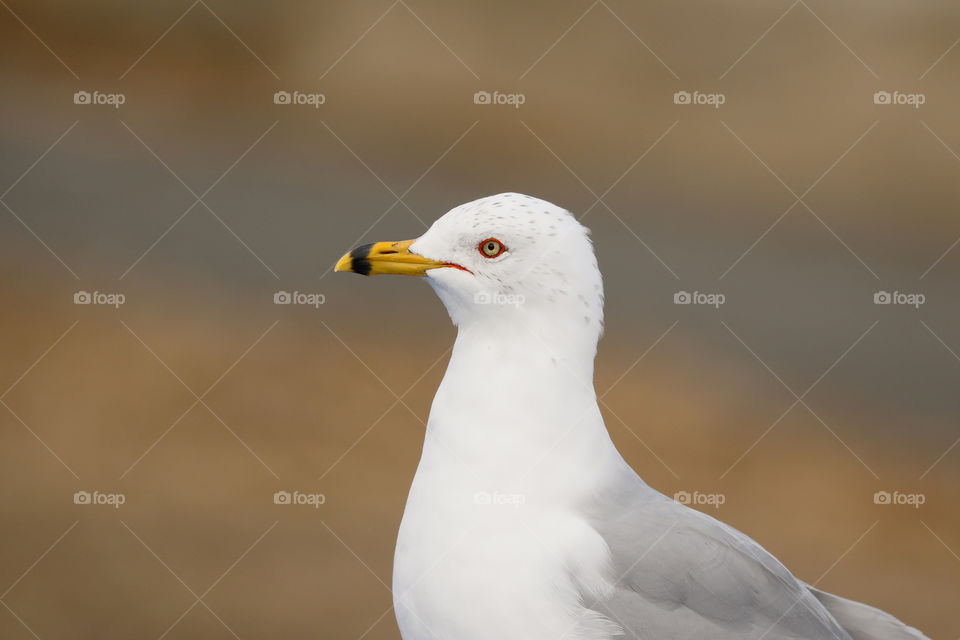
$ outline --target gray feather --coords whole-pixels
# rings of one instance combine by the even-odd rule
[[[890,614],[865,604],[853,601],[828,593],[807,585],[811,592],[846,630],[854,640],[929,640],[922,632],[903,623]]]
[[[610,547],[615,591],[606,599],[587,605],[624,627],[626,638],[710,638],[716,640],[901,640],[917,640],[925,637],[881,611],[818,591],[795,578],[782,564],[749,537],[707,515],[680,504],[650,488],[624,463],[616,480],[586,508],[593,525]]]

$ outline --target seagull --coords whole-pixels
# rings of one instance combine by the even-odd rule
[[[421,457],[401,521],[394,558],[393,601],[403,640],[598,640],[615,639],[917,640],[927,636],[878,609],[821,591],[797,578],[750,537],[649,487],[619,454],[605,427],[593,388],[593,365],[603,326],[603,285],[588,230],[568,211],[538,198],[506,192],[452,208],[416,240],[364,244],[344,255],[334,269],[364,275],[397,274],[424,277],[440,298],[458,331],[450,360],[431,407]]]

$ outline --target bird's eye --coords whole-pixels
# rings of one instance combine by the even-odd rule
[[[488,258],[495,258],[507,250],[500,241],[494,238],[489,238],[484,240],[479,244],[478,248],[482,255]]]

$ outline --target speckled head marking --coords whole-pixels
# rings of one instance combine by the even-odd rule
[[[503,193],[460,205],[441,217],[419,239],[397,243],[376,243],[359,247],[342,258],[336,269],[372,275],[378,273],[400,273],[425,276],[437,292],[456,325],[527,322],[534,326],[557,326],[565,332],[593,336],[593,345],[603,329],[603,295],[602,280],[587,229],[566,210],[540,199],[516,193]]]
[[[431,259],[455,263],[469,269],[470,273],[457,273],[449,269],[432,270],[426,275],[457,324],[484,317],[507,317],[543,312],[554,322],[575,322],[598,336],[602,328],[603,287],[588,229],[579,223],[571,213],[544,200],[516,193],[505,193],[484,198],[458,206],[440,218],[410,247],[412,251]],[[504,250],[493,257],[488,257],[479,245],[490,238],[502,244]]]

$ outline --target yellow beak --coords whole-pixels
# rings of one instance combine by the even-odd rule
[[[409,251],[409,247],[413,244],[414,240],[407,240],[398,242],[379,242],[359,246],[343,256],[336,264],[334,271],[354,272],[363,275],[391,274],[423,276],[427,270],[454,265],[429,259]]]

